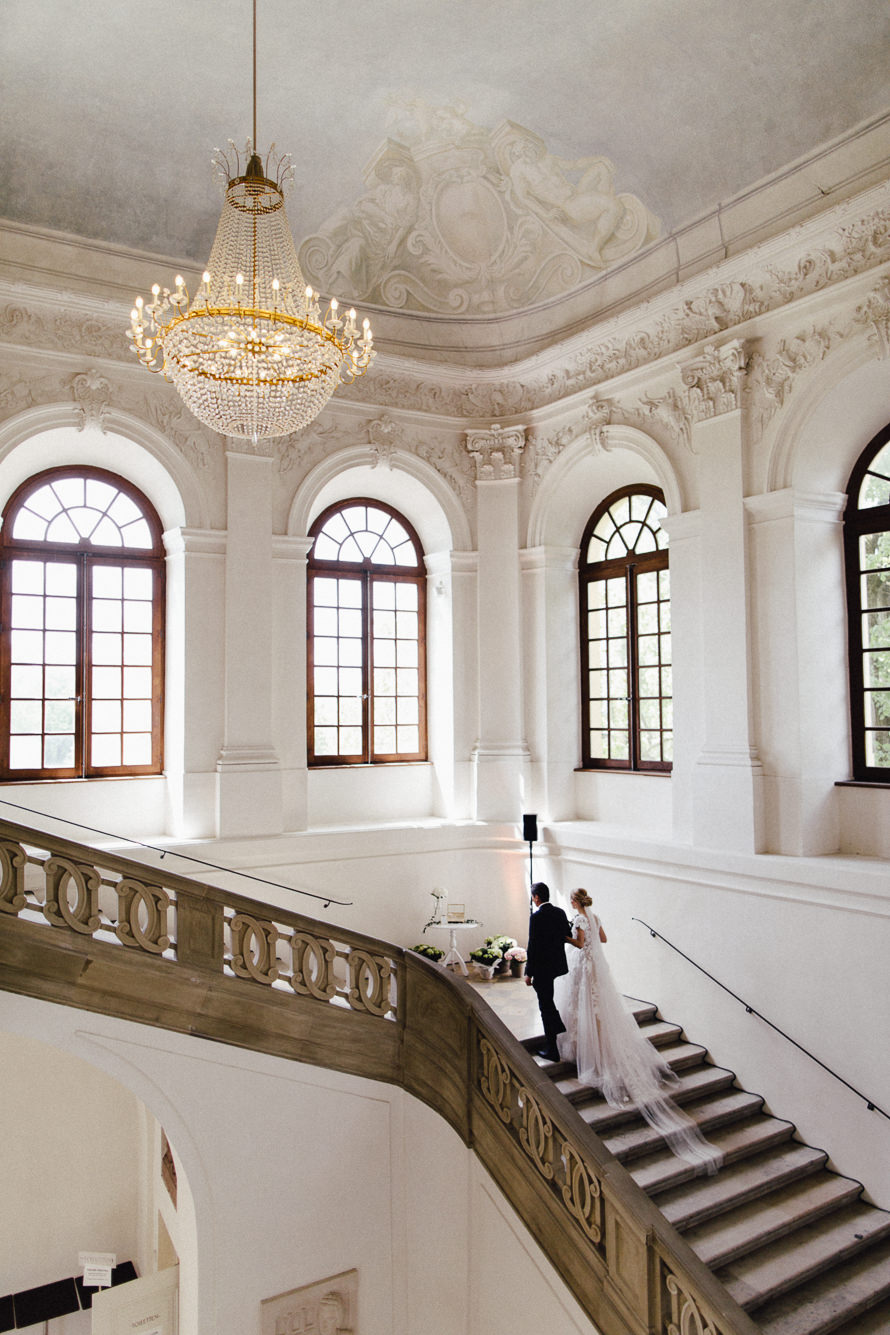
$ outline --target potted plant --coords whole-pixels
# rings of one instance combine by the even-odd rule
[[[444,957],[445,951],[431,944],[419,944],[410,948],[415,952],[429,959],[433,962],[438,963]]]
[[[500,953],[485,945],[470,952],[469,958],[475,965],[480,976],[490,979],[494,972],[494,968],[501,958]]]
[[[513,946],[505,952],[504,958],[508,963],[512,977],[522,978],[527,957],[526,950],[518,946]]]
[[[505,957],[508,950],[517,946],[516,939],[504,934],[487,937],[484,944],[498,955],[495,967],[496,972],[504,972],[508,967]]]

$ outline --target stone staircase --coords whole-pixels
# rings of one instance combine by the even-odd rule
[[[573,1064],[537,1059],[558,1088],[766,1335],[890,1335],[890,1214],[862,1201],[862,1185],[827,1169],[827,1153],[801,1144],[792,1124],[763,1112],[763,1098],[738,1089],[733,1072],[710,1064],[705,1049],[688,1042],[679,1027],[659,1019],[656,1006],[634,1002],[636,1022],[680,1078],[674,1098],[725,1157],[718,1175],[705,1178],[666,1149],[659,1135],[633,1110],[615,1109],[576,1079]],[[542,1039],[524,1039],[525,1046],[534,1053]]]

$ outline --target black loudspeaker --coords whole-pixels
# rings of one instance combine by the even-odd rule
[[[538,834],[536,814],[523,814],[523,839],[529,842],[533,842],[537,840]]]

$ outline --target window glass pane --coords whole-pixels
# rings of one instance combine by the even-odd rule
[[[126,667],[123,672],[124,698],[151,698],[153,693],[152,672],[150,668],[138,667]]]
[[[316,725],[331,725],[337,723],[337,701],[335,697],[323,697],[315,696],[314,701],[314,721]]]
[[[77,567],[74,563],[60,562],[48,562],[45,568],[46,594],[61,597],[75,597],[77,593]]]
[[[150,733],[127,733],[123,739],[123,765],[128,766],[150,766],[153,760],[152,751],[152,739]]]
[[[129,665],[152,664],[153,643],[151,635],[126,633],[123,637],[124,645],[124,662]]]
[[[121,739],[119,735],[112,735],[93,734],[91,741],[91,765],[96,768],[117,767],[122,764],[122,756]]]
[[[150,568],[142,567],[128,566],[123,568],[123,594],[126,599],[149,601],[154,597],[154,573]]]
[[[416,753],[419,749],[419,739],[418,728],[411,726],[404,726],[400,724],[397,728],[397,744],[396,749],[399,754],[408,755]]]
[[[659,693],[659,670],[656,668],[641,668],[639,672],[639,693],[641,697],[656,697]]]
[[[883,533],[860,534],[860,566],[862,570],[868,570],[887,569],[890,565],[890,534]]]
[[[340,728],[340,753],[345,756],[356,755],[362,755],[363,749],[362,732],[361,728]]]
[[[652,603],[646,603],[638,606],[638,632],[641,634],[651,633],[657,631],[658,627],[658,618],[657,605]]]
[[[33,514],[29,509],[22,509],[16,515],[13,523],[12,532],[14,539],[22,541],[44,541],[46,532],[46,521]]]
[[[374,645],[374,663],[375,667],[394,667],[396,663],[396,642],[392,640],[375,640]]]
[[[338,640],[330,638],[317,636],[314,641],[314,657],[316,665],[321,666],[338,664]]]
[[[11,651],[11,661],[17,663],[42,663],[44,658],[43,632],[37,631],[28,631],[12,630],[10,635]]]
[[[316,695],[336,696],[338,692],[338,670],[334,667],[316,667],[314,671],[314,691]]]
[[[45,703],[44,714],[44,730],[48,733],[66,733],[73,734],[75,726],[75,706],[74,701],[50,700]]]
[[[599,759],[607,759],[609,754],[608,749],[608,733],[605,731],[595,730],[590,732],[589,738],[590,752],[592,758]]]
[[[400,610],[411,611],[416,611],[418,606],[418,598],[419,590],[417,584],[401,582],[391,587],[395,589],[396,597],[396,605]]]
[[[865,734],[866,752],[866,762],[870,767],[890,769],[890,731],[882,730],[878,731],[867,730]]]
[[[151,634],[153,626],[153,606],[151,602],[128,601],[123,602],[123,621],[124,627],[127,631]]]
[[[42,731],[42,705],[40,701],[32,700],[25,701],[13,700],[10,704],[10,731],[15,734],[28,733],[38,733]]]
[[[339,702],[339,723],[343,726],[361,726],[362,720],[362,700],[355,697],[342,697]]]
[[[658,663],[658,637],[654,635],[640,636],[638,642],[638,661],[640,665],[647,666]]]
[[[400,640],[397,645],[397,662],[400,667],[416,667],[418,664],[418,644],[416,639],[414,640]],[[379,660],[375,650],[375,662]],[[385,644],[388,642],[381,642]]]
[[[604,581],[596,580],[598,581],[590,581],[587,585],[587,605],[589,609],[599,608],[605,606],[606,587]]]
[[[640,755],[643,762],[656,762],[661,760],[661,732],[640,731]]]
[[[404,669],[400,668],[396,670],[397,692],[399,695],[416,696],[418,692],[418,676],[417,672],[411,669]]]
[[[317,577],[312,581],[313,601],[316,608],[320,606],[333,607],[337,606],[337,594],[338,580]]]
[[[649,571],[640,574],[637,578],[637,598],[639,603],[652,602],[658,598],[658,571]]]
[[[122,537],[119,529],[108,517],[102,517],[96,525],[91,534],[91,541],[96,545],[122,547]]]
[[[868,612],[863,614],[863,645],[870,648],[881,648],[890,647],[890,616],[882,612]]]
[[[122,579],[123,573],[121,567],[103,565],[99,564],[92,567],[92,590],[94,598],[102,598],[119,599],[122,595]]]
[[[119,667],[106,667],[94,666],[92,670],[92,689],[94,698],[119,698],[121,693],[121,671]]]
[[[375,697],[381,695],[394,695],[396,692],[395,686],[396,680],[396,672],[390,669],[383,669],[375,668],[373,675],[373,686]]]
[[[67,513],[63,513],[50,521],[46,529],[45,540],[49,542],[77,544],[81,541],[81,534]]]
[[[863,654],[863,664],[864,686],[869,687],[890,687],[890,654],[883,652]]]
[[[610,745],[609,750],[610,758],[620,760],[629,760],[629,740],[628,733],[613,732],[609,733]]]
[[[53,665],[46,667],[44,692],[47,699],[73,699],[76,691],[75,670],[73,666]]]
[[[125,732],[150,732],[152,727],[152,702],[148,700],[129,700],[123,703],[123,728]]]
[[[92,635],[92,659],[95,664],[120,664],[122,660],[122,636],[118,634],[98,633]]]
[[[120,631],[122,627],[122,604],[118,601],[112,601],[105,599],[94,599],[92,609],[92,620],[94,631]]]
[[[328,756],[337,754],[337,747],[338,733],[336,728],[326,728],[316,728],[314,734],[314,751],[316,756]]]
[[[628,675],[626,671],[622,670],[611,670],[608,672],[609,686],[609,693],[610,698],[623,697],[627,697],[628,693],[627,681]]]
[[[417,697],[398,697],[398,721],[400,725],[419,724],[419,702]]]
[[[94,733],[117,732],[121,730],[122,714],[121,701],[94,701],[92,713],[92,729]]]
[[[377,753],[386,754],[393,754],[396,750],[396,729],[393,727],[374,727],[374,749]]]
[[[628,722],[628,702],[625,700],[614,700],[609,703],[608,714],[608,720],[609,726],[613,729],[626,729]]]
[[[13,665],[11,669],[11,695],[12,699],[21,698],[40,698],[43,690],[43,669],[38,666]]]
[[[359,669],[351,668],[340,668],[339,673],[339,694],[360,696],[362,692],[362,674]]]
[[[337,617],[338,634],[343,637],[361,638],[363,629],[361,609],[345,607],[339,610]]]
[[[45,657],[47,663],[60,664],[72,664],[76,661],[77,643],[77,637],[73,633],[57,631],[48,631],[45,636]]]
[[[640,704],[640,724],[643,729],[655,729],[661,727],[660,703],[658,699],[641,699]]]
[[[46,627],[53,629],[76,629],[77,601],[73,598],[67,598],[51,597],[46,599]]]
[[[625,637],[627,632],[626,611],[627,610],[623,607],[608,610],[607,619],[607,632],[610,637]]]
[[[361,667],[363,660],[363,647],[360,639],[343,639],[338,642],[339,661],[341,666],[348,667]]]
[[[12,588],[13,592],[42,594],[44,590],[44,572],[46,568],[42,562],[33,561],[13,560],[12,565]]]
[[[42,596],[19,595],[13,595],[11,602],[11,626],[17,628],[43,628],[44,622],[44,600]]]
[[[38,769],[42,767],[42,741],[40,736],[10,736],[10,769]]]
[[[69,769],[75,765],[75,748],[73,736],[60,734],[46,736],[43,748],[43,764],[46,768]]]

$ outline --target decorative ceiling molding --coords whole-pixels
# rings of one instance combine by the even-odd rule
[[[402,126],[414,132],[409,143],[385,139],[362,173],[368,190],[352,204],[336,213],[300,247],[299,262],[309,282],[345,300],[374,303],[389,308],[451,315],[503,313],[520,310],[569,291],[597,273],[631,256],[660,235],[660,224],[636,196],[614,191],[614,164],[600,155],[569,161],[551,154],[540,135],[508,119],[491,131],[472,123],[459,105],[433,106],[417,98],[402,101]]]

